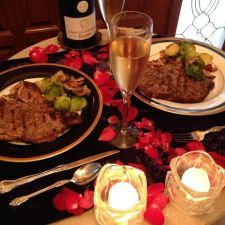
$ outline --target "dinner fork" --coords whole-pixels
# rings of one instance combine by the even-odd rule
[[[205,135],[212,132],[217,132],[223,129],[225,129],[225,125],[221,126],[215,126],[209,129],[205,130],[196,130],[191,132],[181,133],[173,133],[173,139],[177,142],[184,143],[192,140],[196,140],[200,141],[204,140]]]

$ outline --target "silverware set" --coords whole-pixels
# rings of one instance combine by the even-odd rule
[[[4,180],[0,182],[0,194],[6,193],[12,190],[17,187],[28,183],[38,179],[46,176],[52,174],[65,171],[79,167],[75,172],[71,179],[63,180],[57,182],[47,187],[25,196],[20,197],[16,198],[10,202],[10,206],[18,206],[32,197],[42,193],[56,187],[64,186],[67,183],[72,182],[78,185],[82,185],[86,184],[94,179],[98,174],[102,166],[98,163],[91,163],[93,162],[106,157],[116,154],[120,152],[119,150],[112,150],[95,155],[82,159],[66,164],[60,165],[51,169],[38,173],[26,176],[13,180]]]

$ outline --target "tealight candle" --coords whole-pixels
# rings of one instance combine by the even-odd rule
[[[108,199],[110,207],[120,210],[127,210],[131,208],[139,202],[139,196],[137,191],[130,183],[126,182],[119,182],[114,185],[113,185],[109,191],[109,199]]]
[[[94,208],[96,219],[100,225],[131,225],[142,224],[143,220],[143,216],[146,208],[147,196],[147,181],[144,172],[140,170],[130,166],[125,165],[109,164],[105,164],[102,168],[97,178],[94,194]]]
[[[166,190],[169,196],[170,204],[175,207],[183,213],[190,215],[201,215],[212,212],[216,200],[219,196],[221,191],[224,187],[225,181],[225,170],[217,164],[213,159],[206,151],[197,150],[188,152],[180,156],[175,157],[170,161],[170,165],[171,171],[167,171],[166,182]]]
[[[192,168],[187,169],[184,173],[181,180],[183,184],[187,186],[193,190],[199,192],[208,192],[210,189],[210,183],[209,178],[207,173],[204,169],[200,168],[190,167]]]

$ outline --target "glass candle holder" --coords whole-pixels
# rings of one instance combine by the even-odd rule
[[[146,208],[147,194],[147,184],[145,174],[141,170],[125,165],[121,166],[116,164],[107,164],[103,166],[98,176],[95,188],[94,195],[94,205],[95,215],[98,222],[102,225],[128,225],[141,224],[143,221],[143,215]]]
[[[224,169],[217,165],[210,155],[203,151],[192,151],[182,155],[171,160],[170,165],[171,171],[168,172],[166,178],[166,189],[170,199],[170,204],[174,204],[174,207],[186,214],[193,215],[200,215],[211,212],[213,208],[214,203],[216,199],[219,195],[225,184],[225,178]],[[209,182],[209,187],[205,176],[199,176],[203,174],[196,173],[185,177],[187,183],[193,184],[193,187],[188,186],[184,181],[185,171],[189,171],[194,169],[205,173]],[[200,184],[200,190],[198,190],[198,187],[195,187],[196,183]]]

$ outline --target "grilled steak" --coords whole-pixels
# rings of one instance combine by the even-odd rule
[[[155,98],[168,100],[176,102],[189,103],[200,102],[209,94],[210,90],[214,88],[214,83],[212,79],[206,77],[203,81],[194,80],[186,75],[185,72],[184,67],[182,63],[174,60],[167,61],[163,61],[161,59],[157,60],[149,61],[146,72],[139,83],[138,90],[145,95],[150,98]]]
[[[12,89],[9,95],[0,97],[0,140],[9,141],[21,141],[33,143],[38,143],[49,142],[53,141],[63,132],[75,124],[80,124],[82,121],[80,117],[77,113],[64,113],[55,111],[53,107],[50,107],[43,97],[38,87],[34,84],[29,82],[24,81],[21,82]]]

